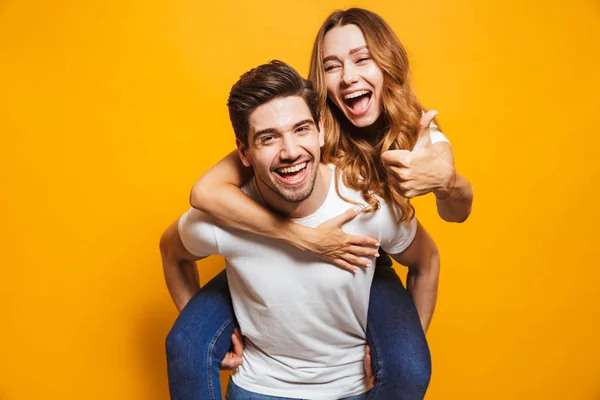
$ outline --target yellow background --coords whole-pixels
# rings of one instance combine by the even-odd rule
[[[418,214],[439,244],[443,257],[439,303],[429,335],[435,366],[427,399],[600,399],[599,191],[598,122],[600,86],[600,4],[597,0],[480,2],[464,0],[419,2],[373,0],[351,3],[326,0],[290,1],[66,1],[0,0],[0,205],[2,268],[0,283],[0,399],[127,399],[153,400],[168,399],[164,339],[177,314],[164,284],[157,243],[162,230],[186,209],[189,188],[199,175],[235,146],[224,103],[230,87],[245,70],[276,57],[290,63],[306,76],[312,40],[325,17],[334,9],[357,5],[379,12],[392,26],[410,52],[416,92],[427,106],[440,111],[439,119],[454,148],[459,170],[473,182],[476,204],[470,220],[461,226],[444,223],[436,216],[431,195],[416,202]],[[203,283],[223,266],[222,259],[214,258],[199,264]]]

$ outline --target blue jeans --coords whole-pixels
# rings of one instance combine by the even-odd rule
[[[300,400],[293,398],[287,398],[264,395],[248,391],[239,387],[231,380],[230,380],[228,385],[228,389],[224,400]],[[367,400],[368,393],[358,395],[344,398],[339,400]]]
[[[385,400],[419,400],[423,399],[429,383],[431,372],[431,361],[428,345],[415,306],[392,266],[388,255],[383,254],[378,260],[371,289],[367,329],[367,341],[371,349],[375,383],[367,398]],[[193,297],[180,314],[167,337],[166,345],[169,385],[172,400],[216,400],[222,398],[219,373],[221,362],[231,345],[231,336],[237,324],[234,314],[225,270],[210,281]]]

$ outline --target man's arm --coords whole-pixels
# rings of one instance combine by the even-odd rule
[[[200,290],[198,275],[195,261],[205,258],[196,256],[190,253],[185,247],[182,242],[178,227],[179,221],[174,221],[164,232],[161,237],[159,246],[161,252],[164,274],[168,289],[179,311],[183,309],[194,295]],[[234,370],[242,364],[243,344],[243,339],[239,328],[236,328],[232,337],[232,343],[233,347],[227,352],[224,358],[221,362],[221,369],[227,369]]]
[[[174,221],[163,233],[160,240],[160,248],[162,259],[164,274],[168,289],[179,311],[181,311],[192,297],[200,290],[198,275],[195,261],[204,258],[195,256],[188,252],[183,245],[178,230],[178,221]]]
[[[407,284],[407,290],[417,309],[424,332],[428,329],[435,307],[437,296],[438,281],[440,269],[440,259],[437,247],[434,241],[417,220],[417,230],[414,238],[410,245],[401,253],[397,254],[390,254],[392,258],[399,263],[408,267]]]

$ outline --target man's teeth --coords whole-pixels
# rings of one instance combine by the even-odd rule
[[[369,91],[365,90],[360,90],[346,95],[345,94],[344,99],[350,99],[354,98],[370,93]]]
[[[297,166],[282,168],[278,169],[279,172],[284,173],[293,173],[305,168],[306,166],[306,162],[303,162],[303,163],[296,165]]]

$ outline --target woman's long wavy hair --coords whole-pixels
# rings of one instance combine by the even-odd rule
[[[379,196],[390,204],[395,204],[400,212],[399,221],[407,221],[413,218],[415,210],[408,199],[400,195],[383,165],[381,157],[384,151],[402,149],[411,150],[417,141],[418,127],[423,109],[410,87],[408,58],[405,49],[389,25],[378,14],[359,8],[352,8],[345,11],[337,11],[330,15],[319,30],[313,48],[309,77],[319,96],[319,107],[325,131],[325,144],[322,150],[323,162],[336,164],[336,185],[340,174],[345,185],[361,192],[362,196],[371,207],[370,212],[379,208],[379,202],[375,196]],[[383,114],[385,129],[375,140],[353,132],[356,128],[327,96],[322,48],[325,36],[332,28],[353,24],[361,29],[371,55],[383,72],[384,77],[382,94]]]

